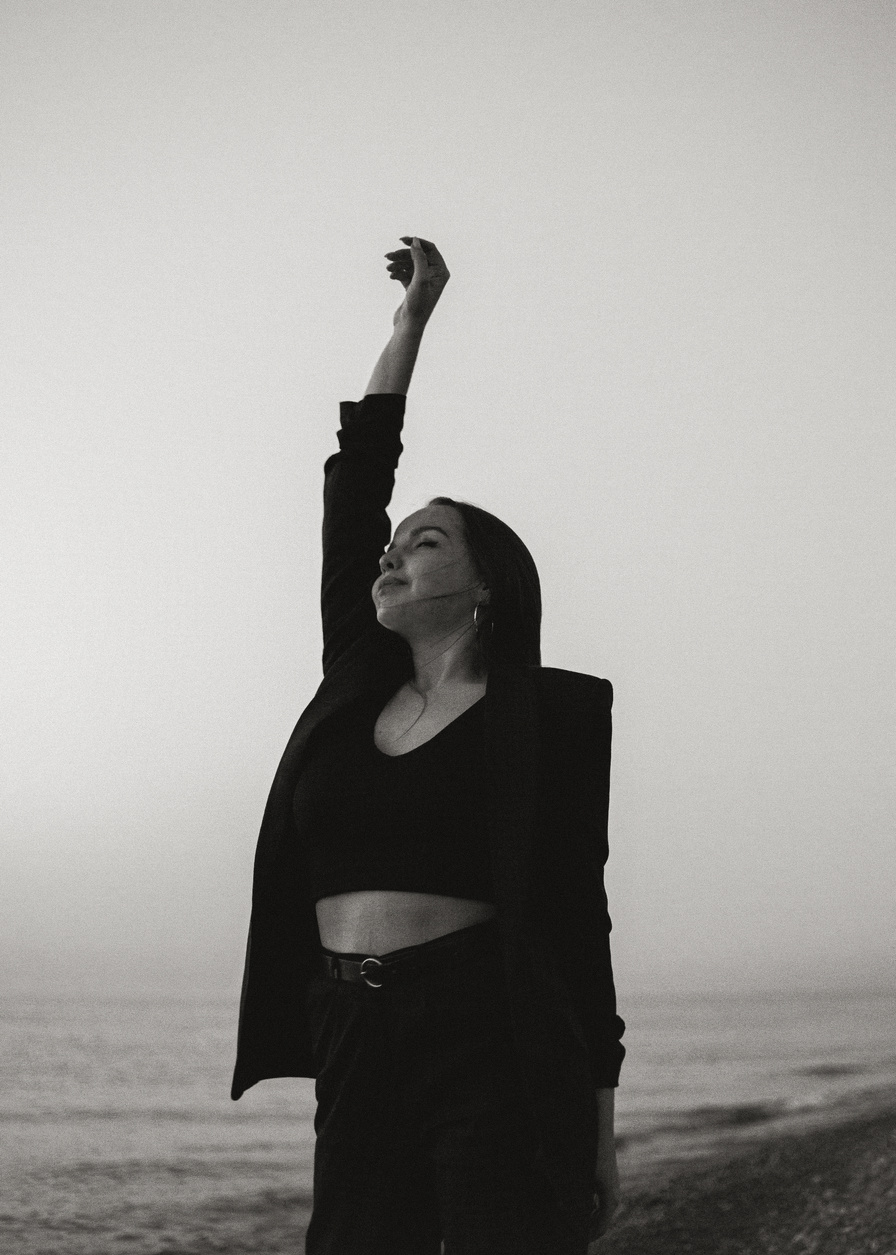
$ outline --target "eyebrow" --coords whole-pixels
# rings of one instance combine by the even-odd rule
[[[434,530],[441,532],[446,538],[450,539],[449,533],[442,528],[436,525],[424,525],[411,530],[409,534],[409,539],[425,531]],[[387,548],[386,553],[395,546],[395,540],[393,539]]]

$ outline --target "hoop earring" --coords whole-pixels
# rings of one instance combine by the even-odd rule
[[[480,621],[479,612],[485,604],[481,602],[475,604],[474,611],[474,628],[478,636],[481,633],[483,625]],[[490,624],[490,630],[493,631],[494,625],[493,620]]]

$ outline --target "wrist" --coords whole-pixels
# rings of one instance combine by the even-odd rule
[[[612,1146],[614,1142],[614,1121],[615,1093],[613,1089],[602,1088],[597,1090],[598,1140],[599,1144]]]
[[[406,337],[422,337],[424,331],[429,318],[429,314],[411,313],[402,305],[396,312],[393,322],[395,330]]]

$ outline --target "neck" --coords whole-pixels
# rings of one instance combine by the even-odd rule
[[[486,678],[486,666],[472,625],[457,630],[445,638],[410,641],[414,670],[413,685],[421,694],[430,695],[444,688],[479,683]]]

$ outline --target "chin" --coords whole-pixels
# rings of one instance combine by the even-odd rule
[[[377,608],[377,619],[380,625],[391,631],[400,633],[403,616],[401,612],[401,608],[397,606],[381,606]]]

